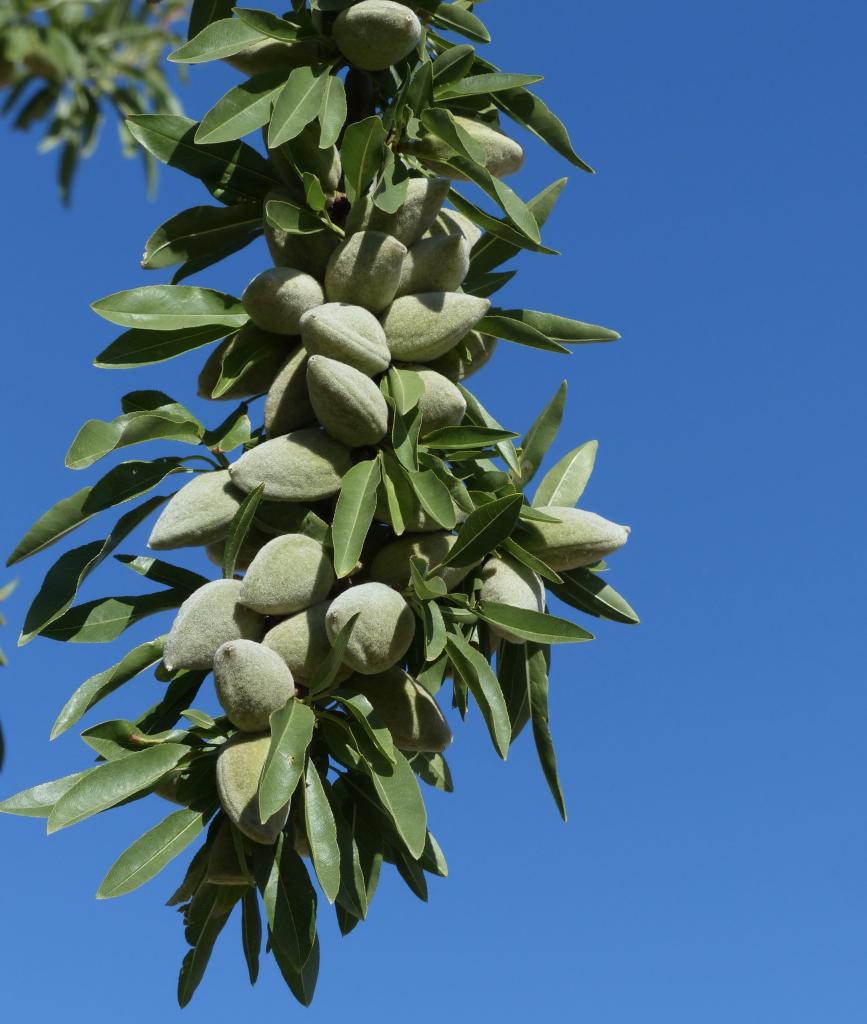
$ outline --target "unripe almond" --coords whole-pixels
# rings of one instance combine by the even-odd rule
[[[482,236],[483,230],[466,216],[458,211],[448,208],[443,208],[428,230],[426,237],[435,237],[456,234],[464,238],[469,244],[471,249]]]
[[[315,417],[308,393],[306,384],[307,352],[303,345],[299,346],[282,366],[269,388],[264,407],[264,424],[267,433],[271,438],[315,423]]]
[[[539,511],[558,518],[561,522],[553,523],[535,521],[524,523],[528,533],[520,540],[525,548],[535,554],[556,571],[564,571],[589,565],[615,552],[625,545],[631,528],[609,521],[591,512],[570,507],[540,507]]]
[[[367,698],[380,718],[388,729],[396,746],[403,750],[437,753],[446,749],[452,740],[451,730],[434,697],[401,668],[395,667],[377,675],[352,677],[349,687]]]
[[[356,671],[366,675],[379,673],[398,663],[404,656],[412,641],[415,630],[415,616],[406,601],[394,590],[380,583],[370,582],[351,587],[332,601],[326,615],[326,627],[329,639],[333,643],[340,630],[355,613],[359,613],[351,633],[343,662]]]
[[[395,238],[382,232],[366,230],[355,233],[344,240],[335,250],[329,261],[325,276],[325,293],[329,302],[341,302],[361,306],[376,314],[382,312],[395,297],[401,278],[401,268],[408,249]]]
[[[295,693],[294,681],[290,670],[274,651],[254,641],[242,639],[225,643],[216,652],[214,658],[214,679],[218,701],[234,727],[246,732],[260,732],[269,729],[269,717],[271,713],[282,708]]]
[[[429,292],[458,290],[469,271],[470,247],[466,239],[458,235],[444,235],[419,241],[409,250],[402,264],[397,296]]]
[[[320,280],[324,277],[325,270],[332,253],[339,243],[339,237],[333,232],[325,229],[317,232],[298,234],[274,227],[263,215],[263,230],[271,258],[276,266],[300,270]],[[275,189],[266,194],[265,203],[273,199],[299,201],[289,191],[282,189]]]
[[[163,662],[168,671],[173,672],[178,669],[212,669],[214,656],[219,647],[227,641],[241,639],[259,639],[263,632],[263,622],[261,617],[239,603],[241,581],[224,579],[208,582],[192,593],[182,604],[171,627],[164,649]]]
[[[388,423],[388,407],[382,394],[374,382],[358,370],[336,360],[317,355],[308,359],[307,382],[311,403],[319,421],[331,436],[352,447],[375,444],[386,435]]]
[[[240,490],[249,493],[262,483],[264,487],[263,498],[280,501],[313,501],[329,497],[338,492],[343,475],[350,468],[351,458],[347,448],[317,428],[306,428],[265,441],[248,451],[229,467],[232,480]]]
[[[411,578],[410,561],[413,557],[423,559],[425,571],[439,564],[449,553],[457,540],[457,535],[444,532],[432,532],[426,534],[401,537],[387,544],[377,552],[370,564],[371,579],[403,591],[409,584]],[[446,565],[439,568],[435,574],[445,582],[447,589],[451,590],[466,578],[473,566],[459,567]]]
[[[263,330],[252,323],[247,323],[239,330],[219,344],[211,353],[200,371],[197,383],[197,394],[202,398],[218,401],[235,401],[264,393],[271,385],[291,346],[292,340],[283,335]],[[215,398],[213,393],[220,378],[224,361],[241,356],[246,360],[252,358],[241,375]]]
[[[287,618],[268,631],[263,640],[263,644],[276,652],[290,669],[297,684],[308,686],[315,672],[330,651],[331,647],[325,624],[326,616],[330,602],[324,601]],[[345,679],[352,671],[347,667],[342,667],[338,675],[338,680]]]
[[[330,557],[321,543],[303,534],[291,533],[274,538],[264,545],[250,564],[243,581],[239,600],[246,606],[265,615],[284,615],[294,613],[321,601],[327,596],[336,581]]]
[[[237,732],[221,747],[216,764],[216,778],[217,792],[222,808],[231,822],[245,835],[254,842],[266,845],[274,844],[289,818],[289,802],[263,823],[259,819],[258,784],[270,746],[270,733],[266,732],[256,734]]]
[[[324,301],[322,287],[314,277],[294,268],[274,267],[261,272],[249,283],[242,295],[243,305],[255,324],[265,330],[278,334],[297,335],[300,330],[300,320],[303,314]]]
[[[490,360],[498,341],[492,336],[471,330],[460,342],[447,352],[428,364],[430,369],[435,370],[454,382],[465,380],[483,367]]]
[[[493,557],[487,561],[481,571],[482,586],[479,595],[480,600],[505,604],[516,608],[543,613],[545,605],[544,585],[540,577],[533,570],[514,560]],[[503,627],[489,624],[489,629],[492,634],[512,643],[524,644],[525,640]]]
[[[490,302],[486,299],[460,293],[446,292],[432,292],[403,296],[395,300],[387,309],[382,319],[382,323],[390,351],[395,359],[411,361],[426,361],[440,357],[461,340],[465,335],[489,310]]]
[[[520,170],[524,159],[524,151],[518,142],[489,125],[466,117],[456,116],[454,121],[484,150],[484,165],[491,175],[501,178]],[[414,156],[431,169],[457,180],[469,180],[464,174],[444,164],[455,155],[450,146],[436,136],[428,135],[420,142],[412,144],[409,149]]]
[[[244,495],[232,484],[227,469],[197,474],[173,496],[156,521],[149,537],[148,546],[155,550],[169,550],[188,546],[207,545],[220,541],[224,538]]]
[[[424,366],[410,367],[420,376],[424,389],[417,404],[421,414],[421,435],[423,436],[437,429],[460,424],[466,412],[466,400],[456,386],[447,377],[435,370]]]
[[[362,0],[338,13],[332,29],[332,38],[342,54],[354,67],[369,71],[383,70],[403,59],[420,43],[422,32],[421,23],[413,11],[405,5],[389,0]]]
[[[301,337],[309,355],[320,355],[336,359],[359,370],[368,376],[379,374],[388,368],[391,357],[383,328],[375,316],[363,307],[344,303],[326,303],[306,312],[301,321]]]
[[[451,185],[449,178],[438,177],[434,178],[418,177],[409,180],[405,200],[395,213],[387,213],[376,206],[372,197],[368,195],[360,198],[354,203],[346,220],[347,233],[369,230],[381,231],[391,235],[408,247],[414,245],[435,222]]]

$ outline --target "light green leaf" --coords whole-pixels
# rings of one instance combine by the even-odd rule
[[[521,466],[521,485],[524,489],[535,474],[545,454],[555,439],[561,423],[564,410],[568,385],[564,379],[554,395],[531,426],[521,444],[520,462]]]
[[[320,129],[319,148],[324,149],[336,144],[347,117],[347,105],[344,85],[342,80],[335,74],[330,74],[328,78],[324,89],[318,114],[321,130]]]
[[[558,583],[562,582],[561,576],[553,570],[543,561],[535,555],[525,549],[510,537],[505,540],[502,545],[506,552],[514,559],[526,566],[551,583]]]
[[[467,403],[467,419],[478,425],[493,429],[502,430],[501,426],[482,405],[474,395],[462,385],[458,384],[458,388]],[[511,440],[496,443],[497,449],[509,468],[516,476],[520,476],[520,465],[515,447]]]
[[[487,315],[478,322],[475,329],[483,333],[505,340],[548,351],[564,354],[571,354],[570,350],[557,342],[551,340],[539,330],[502,310],[496,310]]]
[[[518,88],[537,83],[542,80],[544,76],[499,72],[474,75],[437,88],[435,93],[437,101],[445,101],[460,97],[482,95]]]
[[[346,577],[357,564],[375,512],[377,489],[381,480],[381,461],[377,458],[358,463],[349,469],[343,478],[335,510],[332,531],[335,573],[338,579]]]
[[[430,132],[446,143],[456,153],[477,165],[484,166],[486,157],[484,148],[472,136],[465,128],[456,122],[453,114],[445,108],[430,108],[422,112],[420,119],[423,126]]]
[[[394,750],[395,764],[389,767],[386,763],[366,764],[367,770],[377,795],[384,809],[412,856],[418,858],[424,849],[427,823],[425,806],[415,776],[406,759],[399,751]]]
[[[337,839],[337,830],[333,812],[317,768],[308,758],[304,775],[304,802],[305,828],[317,877],[328,902],[334,903],[340,886],[340,851]]]
[[[469,450],[488,447],[494,445],[499,442],[517,437],[517,433],[501,429],[489,427],[459,426],[440,427],[425,436],[423,442],[425,446],[441,450]]]
[[[537,331],[553,342],[565,344],[605,342],[618,340],[620,336],[617,332],[601,326],[582,322],[558,315],[531,310],[517,309],[497,310],[498,315],[509,318]]]
[[[568,620],[547,614],[519,608],[495,602],[480,602],[475,610],[478,616],[485,621],[502,627],[525,640],[545,644],[582,642],[594,639],[591,634]]]
[[[235,7],[232,12],[244,23],[265,36],[285,42],[294,42],[298,37],[298,27],[286,19],[278,17],[272,13],[264,10]]]
[[[457,519],[453,500],[447,487],[433,471],[427,469],[419,471],[404,469],[405,474],[422,508],[438,523],[445,529],[449,530],[455,527]]]
[[[143,269],[161,269],[210,256],[215,250],[232,252],[250,242],[262,229],[262,211],[257,203],[242,203],[231,207],[196,206],[181,212],[163,223],[147,240],[141,264]]]
[[[268,146],[273,149],[297,137],[309,123],[317,118],[331,77],[327,68],[303,66],[293,69],[276,99],[268,133]]]
[[[373,707],[365,696],[358,694],[350,697],[337,696],[333,699],[338,701],[350,715],[352,720],[349,725],[349,729],[362,755],[371,759],[368,755],[372,754],[373,759],[381,758],[391,765],[395,765],[395,750],[391,734],[375,714]]]
[[[436,753],[417,752],[408,757],[409,762],[418,777],[428,785],[444,792],[454,792],[454,787],[452,777],[447,761],[443,755]]]
[[[323,221],[308,209],[286,198],[268,200],[265,205],[266,218],[271,225],[292,234],[313,234],[321,232],[326,229]]]
[[[452,2],[443,2],[438,5],[433,14],[434,23],[448,30],[454,31],[471,39],[483,43],[489,43],[491,38],[487,29],[481,20],[464,7]]]
[[[347,197],[353,203],[363,196],[382,165],[384,159],[385,133],[380,117],[371,116],[348,126],[345,132],[341,149],[341,156],[344,173]]]
[[[199,144],[230,142],[236,140],[268,123],[271,118],[272,107],[287,79],[285,70],[256,75],[232,89],[219,99],[215,105],[207,111],[196,131],[194,141]]]
[[[580,445],[561,458],[543,477],[535,493],[532,504],[539,507],[550,506],[567,507],[576,506],[592,473],[599,443],[593,440]]]
[[[0,802],[0,812],[21,816],[41,818],[48,818],[55,804],[81,780],[99,770],[95,767],[26,789]]]
[[[284,707],[270,714],[271,741],[259,784],[259,801],[260,821],[265,822],[288,802],[303,772],[306,752],[311,740],[316,717],[312,710],[293,697]]]
[[[224,58],[235,54],[262,40],[263,34],[245,21],[235,18],[224,18],[206,25],[199,33],[168,56],[169,60],[176,63],[200,63]]]
[[[113,898],[133,891],[151,879],[186,848],[202,831],[211,814],[189,809],[183,809],[169,815],[166,819],[139,838],[117,859],[103,880],[97,892],[97,899]]]
[[[185,328],[218,325],[238,328],[250,319],[241,302],[233,297],[211,289],[181,285],[151,285],[115,293],[91,304],[91,308],[106,320],[124,327],[142,327],[151,330],[175,331]]]
[[[446,646],[446,629],[441,610],[435,600],[427,600],[422,605],[425,642],[425,660],[429,662],[434,661],[442,654]]]
[[[165,743],[150,747],[117,760],[107,762],[81,778],[55,803],[48,820],[49,834],[84,820],[129,798],[152,786],[190,752],[190,748],[181,744]]]

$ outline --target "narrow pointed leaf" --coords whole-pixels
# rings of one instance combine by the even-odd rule
[[[528,659],[529,673],[529,689],[530,709],[534,739],[540,763],[550,790],[563,820],[567,820],[565,801],[558,773],[555,753],[548,718],[548,679],[545,655],[541,648],[533,652]]]
[[[151,330],[134,328],[121,335],[95,358],[94,365],[99,368],[124,369],[153,364],[172,359],[222,338],[231,331],[229,327],[220,324],[186,328],[174,331]]]
[[[534,476],[545,454],[555,439],[562,421],[567,391],[567,383],[564,379],[553,397],[544,408],[530,428],[522,442],[520,459],[521,469],[521,484],[524,488]]]
[[[316,717],[311,709],[294,698],[290,698],[285,706],[270,715],[271,743],[263,768],[259,786],[259,808],[261,821],[265,822],[288,802],[303,773],[306,752],[313,734]]]
[[[496,676],[484,655],[469,644],[459,632],[449,633],[447,641],[447,648],[452,665],[458,677],[473,695],[484,719],[496,751],[502,759],[506,759],[511,739],[511,723],[503,694]]]
[[[276,98],[268,132],[268,147],[274,148],[300,135],[304,128],[318,116],[329,81],[329,75],[326,69],[305,66],[293,69]]]
[[[597,441],[593,440],[580,445],[565,455],[545,475],[540,482],[532,501],[533,506],[547,506],[570,507],[578,504],[593,470],[598,447]]]
[[[230,525],[223,554],[223,575],[225,579],[234,578],[236,561],[253,521],[264,491],[264,484],[260,484],[247,495],[237,510]]]
[[[627,624],[638,624],[639,618],[637,614],[621,595],[596,574],[587,569],[579,568],[563,574],[563,580],[561,585],[550,587],[556,596],[576,609],[595,616]]]
[[[217,325],[240,328],[249,318],[241,302],[233,297],[211,289],[184,285],[150,285],[115,293],[91,304],[91,308],[103,318],[121,326],[163,330],[176,330],[193,327]]]
[[[91,768],[86,770],[28,788],[0,802],[0,812],[21,816],[41,818],[48,818],[55,804],[81,780],[100,769]]]
[[[425,845],[427,818],[424,804],[416,778],[406,759],[399,751],[394,750],[396,764],[389,766],[385,764],[368,765],[368,770],[372,784],[383,807],[412,856],[419,857]]]
[[[517,608],[497,602],[481,602],[475,610],[478,616],[485,621],[503,627],[525,640],[545,644],[582,642],[594,639],[593,635],[568,620],[543,613]]]
[[[521,494],[512,494],[492,501],[471,513],[459,529],[456,542],[441,564],[446,565],[466,566],[476,563],[510,535],[517,524],[523,499]]]
[[[304,803],[305,827],[317,878],[328,901],[334,904],[340,885],[340,851],[337,839],[337,830],[334,816],[318,770],[312,760],[308,760],[304,775]]]
[[[332,525],[332,538],[334,553],[334,569],[338,579],[346,577],[355,567],[359,560],[364,543],[375,513],[377,489],[381,480],[381,464],[379,458],[360,462],[349,469],[343,478]]]

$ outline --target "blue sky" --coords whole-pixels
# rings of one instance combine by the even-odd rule
[[[502,344],[494,362],[473,381],[480,398],[507,425],[523,431],[565,375],[571,383],[567,415],[553,458],[585,439],[599,438],[600,454],[585,506],[634,527],[628,548],[612,559],[612,580],[643,616],[638,629],[595,623],[596,642],[555,652],[552,721],[571,818],[560,823],[525,735],[503,765],[475,719],[459,729],[450,757],[458,792],[430,797],[432,822],[452,869],[423,907],[395,876],[384,880],[369,922],[344,941],[323,912],[323,968],[313,1009],[296,1009],[269,962],[255,991],[247,988],[236,921],[224,935],[185,1021],[227,1020],[231,1013],[304,1013],[312,1023],[403,1014],[415,1021],[572,1019],[604,1024],[856,1023],[867,1013],[867,880],[865,631],[863,262],[867,158],[863,5],[849,1],[545,3],[494,0],[483,11],[494,35],[490,58],[507,70],[546,74],[539,91],[567,119],[577,149],[600,173],[588,178],[534,143],[516,185],[526,197],[564,173],[571,181],[546,231],[562,258],[525,257],[506,303],[554,311],[619,328],[621,343],[580,349],[569,359]],[[80,178],[70,213],[56,205],[51,158],[36,159],[31,137],[3,134],[5,356],[2,391],[7,430],[2,534],[5,551],[43,509],[97,475],[63,470],[63,453],[84,418],[115,416],[121,393],[157,386],[202,412],[192,394],[201,354],[138,372],[96,371],[89,361],[115,335],[86,305],[111,291],[165,279],[136,266],[146,235],[173,212],[209,199],[195,182],[164,172],[157,202],[145,203],[138,166],[120,162],[110,132]],[[41,822],[2,818],[5,1008],[13,1015],[64,1000],[66,1020],[86,1020],[121,1006],[125,1021],[182,1020],[173,992],[184,943],[175,913],[161,906],[182,871],[179,864],[132,896],[97,904],[92,895],[114,857],[167,810],[155,797],[46,839]],[[4,794],[84,766],[86,750],[72,734],[48,745],[48,728],[70,692],[120,650],[39,642],[15,652],[14,632],[53,555],[23,564],[2,642],[13,658],[0,679],[0,710],[10,749],[0,783]],[[200,278],[236,294],[267,261],[262,242]],[[200,116],[232,78],[225,69],[195,69],[183,96],[189,113]],[[158,685],[145,676],[89,720],[121,716],[157,699]],[[130,582],[119,567],[96,574],[84,596],[116,593]],[[532,33],[519,20],[536,8],[545,14]],[[79,543],[105,534],[98,525],[79,532]]]

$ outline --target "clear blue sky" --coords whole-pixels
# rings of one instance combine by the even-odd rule
[[[433,824],[452,872],[423,907],[395,876],[384,880],[369,922],[344,941],[323,912],[323,969],[313,1010],[297,1009],[269,961],[256,990],[247,988],[236,921],[224,935],[185,1022],[227,1020],[234,1014],[304,1015],[310,1022],[373,1021],[397,1014],[415,1022],[577,1020],[601,1024],[860,1024],[867,1013],[867,882],[864,481],[864,239],[867,173],[865,7],[854,1],[522,3],[494,0],[483,9],[495,36],[490,57],[507,70],[546,73],[540,91],[568,120],[576,147],[600,172],[593,179],[576,171],[546,234],[563,258],[525,258],[507,301],[616,326],[624,340],[558,358],[503,344],[494,363],[474,380],[481,398],[507,425],[523,430],[566,375],[572,394],[556,455],[591,436],[600,440],[599,468],[585,496],[587,507],[633,526],[631,544],[613,560],[612,580],[643,615],[640,628],[598,625],[596,643],[556,651],[551,714],[570,811],[568,826],[558,820],[525,735],[503,765],[475,720],[460,729],[451,756],[458,792],[430,800]],[[137,373],[96,371],[89,361],[115,334],[87,310],[89,299],[165,277],[136,269],[150,230],[177,210],[209,199],[193,181],[167,171],[155,204],[144,203],[138,166],[120,163],[109,131],[97,155],[82,172],[71,213],[55,204],[52,159],[36,159],[31,138],[3,134],[4,256],[4,552],[43,509],[97,475],[63,470],[64,449],[85,417],[115,415],[124,391],[156,386],[191,404],[200,354]],[[2,818],[3,1010],[32,1019],[90,1020],[119,1012],[128,1023],[182,1020],[173,991],[184,944],[176,914],[161,905],[180,875],[180,864],[132,896],[97,904],[92,895],[115,855],[167,810],[155,797],[46,839],[42,822]],[[2,793],[77,769],[88,755],[74,734],[48,745],[50,723],[72,689],[119,651],[35,641],[1,673],[0,708],[9,743]],[[236,293],[267,261],[262,243],[200,279]],[[2,641],[6,649],[54,552],[24,564]],[[570,168],[533,144],[517,185],[528,196]],[[231,76],[226,70],[193,69],[185,105],[199,116]],[[89,720],[120,716],[156,699],[155,682],[144,676]],[[84,592],[89,598],[135,584],[119,568],[98,573]],[[532,32],[518,20],[527,11],[544,12]],[[80,532],[78,542],[104,535],[100,525]]]

